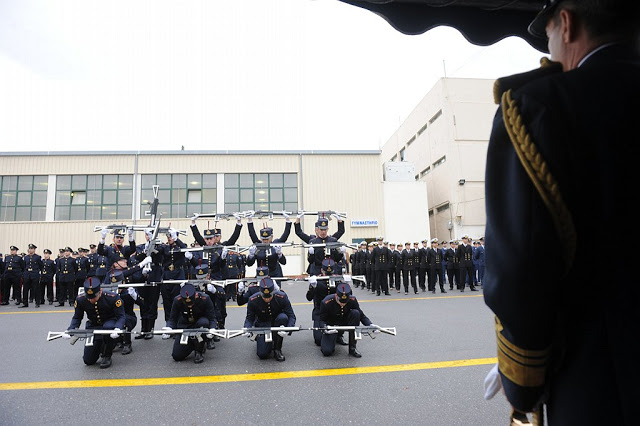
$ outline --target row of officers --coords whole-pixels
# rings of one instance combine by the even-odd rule
[[[462,292],[468,284],[472,292],[477,290],[476,286],[483,281],[485,252],[483,237],[472,244],[470,236],[464,235],[460,241],[441,242],[436,238],[422,241],[422,248],[418,243],[390,244],[381,237],[377,238],[377,244],[362,242],[357,252],[350,254],[353,275],[364,275],[367,279],[367,289],[374,291],[378,294],[389,294],[389,290],[394,288],[400,293],[403,286],[407,295],[410,290],[418,294],[418,290],[435,292],[438,283],[441,292],[446,293],[445,284],[448,280],[450,291],[454,286]]]

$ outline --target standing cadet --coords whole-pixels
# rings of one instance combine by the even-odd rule
[[[358,250],[355,254],[355,257],[354,275],[362,275],[366,277],[366,242],[362,240],[359,246]],[[362,288],[365,288],[365,284],[362,284]],[[356,288],[358,287],[358,284],[355,284]],[[355,271],[357,269],[357,274]]]
[[[21,280],[24,269],[24,259],[17,254],[18,250],[17,246],[10,246],[10,254],[5,257],[4,262],[4,270],[2,282],[2,305],[9,305],[9,298],[11,290],[13,290],[13,298],[16,299],[16,305],[20,305],[22,303],[21,294]]]
[[[445,256],[447,267],[447,272],[450,290],[452,290],[455,282],[457,289],[460,289],[459,278],[459,267],[458,260],[456,254],[457,246],[457,242],[453,240],[449,241],[450,247],[445,252]]]
[[[403,280],[405,295],[407,295],[409,290],[409,284],[410,282],[415,294],[419,294],[418,293],[415,276],[414,261],[414,252],[411,248],[411,243],[406,241],[404,250],[402,252],[402,268]]]
[[[75,281],[72,290],[72,297],[74,301],[78,293],[79,288],[83,286],[83,284],[87,277],[89,272],[90,266],[89,260],[86,255],[86,251],[84,248],[80,247],[77,252],[78,254],[75,259],[76,263]]]
[[[427,249],[427,263],[429,266],[429,290],[433,293],[435,293],[436,280],[437,282],[438,280],[441,293],[446,293],[446,290],[444,288],[444,284],[442,272],[442,254],[438,246],[438,239],[434,238],[431,242],[431,248]]]
[[[274,277],[282,277],[282,270],[277,268],[279,268],[278,264],[286,265],[286,258],[282,252],[282,247],[278,245],[270,246],[273,240],[273,229],[268,227],[260,230],[261,246],[257,247],[254,243],[249,249],[249,254],[247,260],[247,265],[251,266],[255,264],[268,267],[269,271],[269,276]]]
[[[420,259],[419,243],[414,241],[413,245],[414,259],[414,272],[415,280],[417,281],[418,285],[420,285],[419,281]],[[424,293],[426,290],[426,282],[425,280],[420,288]]]
[[[428,247],[428,240],[422,240],[422,247],[416,249],[418,253],[418,284],[420,288],[424,291],[428,281],[429,285],[431,281],[430,274],[430,266],[428,262],[428,255],[430,247]]]
[[[72,249],[69,247],[64,248],[63,256],[56,260],[56,283],[58,307],[64,306],[64,302],[68,301],[70,306],[74,303],[74,299],[72,297],[72,290],[75,280],[75,273],[77,269],[76,260],[71,255]]]
[[[333,326],[359,326],[361,322],[364,326],[372,326],[376,327],[362,311],[356,298],[352,293],[350,285],[343,282],[337,284],[335,294],[331,294],[325,297],[321,303],[320,314],[320,327]],[[329,356],[333,354],[338,336],[338,330],[325,330],[322,336],[321,343],[321,350],[324,356]],[[361,353],[357,350],[354,330],[350,331],[348,344],[349,348],[349,354],[354,357],[361,358]]]
[[[328,235],[328,229],[329,219],[323,217],[318,219],[315,223],[315,236],[313,237],[306,234],[302,231],[300,220],[303,214],[299,212],[294,226],[296,235],[307,244],[321,244],[329,242],[337,242],[344,233],[345,229],[343,220],[336,214],[330,215],[337,220],[338,230],[331,236]],[[332,249],[330,253],[326,253],[324,248],[320,247],[317,251],[315,248],[310,248],[309,255],[313,255],[312,259],[309,259],[309,264],[308,273],[311,275],[319,275],[320,273],[322,262],[325,258],[332,257],[337,263],[342,257],[336,253],[337,249]]]
[[[456,256],[458,260],[460,269],[460,291],[464,292],[466,282],[468,279],[471,291],[477,291],[474,285],[473,274],[473,262],[472,260],[473,250],[469,242],[469,236],[465,234],[462,238],[462,244],[459,245],[457,249]]]
[[[169,229],[166,235],[167,239],[167,243],[160,246],[158,248],[162,255],[163,263],[163,280],[185,280],[184,264],[186,259],[191,259],[192,255],[190,252],[181,252],[180,250],[188,246],[178,238],[178,232],[173,229]],[[164,311],[165,322],[169,320],[174,299],[179,293],[179,286],[172,284],[164,284],[163,282],[161,289],[162,300]]]
[[[28,303],[30,299],[35,300],[35,307],[38,308],[42,297],[40,279],[41,272],[43,265],[41,257],[35,253],[36,246],[33,244],[28,244],[28,253],[23,259],[25,266],[24,272],[22,277],[23,283],[23,293],[22,300],[23,304],[18,307],[23,308],[28,307]],[[31,297],[29,294],[31,291]]]
[[[276,239],[272,239],[272,243],[285,243],[287,240],[291,230],[291,222],[290,217],[287,213],[283,212],[282,215],[285,219],[285,228],[282,235]],[[252,210],[249,214],[247,221],[247,227],[251,241],[255,244],[262,242],[262,237],[258,238],[253,223],[253,219],[254,213]],[[277,275],[272,275],[275,277],[281,277],[283,276],[280,264],[276,264],[277,270]],[[263,229],[271,229],[270,227],[264,226]]]
[[[485,256],[484,237],[481,237],[478,242],[478,247],[477,245],[476,251],[474,255],[476,261],[477,269],[477,281],[481,286],[484,279],[485,260]]]
[[[113,244],[105,247],[105,239],[109,229],[103,229],[101,232],[101,237],[97,249],[97,253],[106,257],[108,266],[112,264],[119,258],[128,258],[131,254],[136,252],[136,247],[132,229],[128,229],[129,245],[125,246],[123,245],[124,239],[124,231],[121,229],[115,229],[113,233]]]
[[[389,288],[390,290],[395,288],[395,276],[396,270],[395,243],[390,243],[389,246],[390,255],[389,256],[388,274]]]
[[[377,239],[378,245],[372,249],[372,260],[374,272],[374,290],[377,296],[381,296],[381,291],[383,291],[385,295],[390,295],[387,281],[388,275],[388,265],[390,261],[391,254],[388,248],[384,247],[383,242],[383,237],[378,237]]]
[[[288,297],[284,292],[275,290],[273,280],[269,278],[265,278],[260,281],[260,293],[252,295],[247,305],[247,312],[244,324],[244,328],[248,329],[255,327],[294,327],[296,322],[296,318]],[[266,343],[264,334],[258,335],[256,339],[257,343],[257,354],[260,359],[265,359],[270,357],[273,348],[274,359],[281,362],[286,360],[282,352],[283,337],[288,333],[280,331],[273,335],[273,343]],[[244,334],[250,336],[249,332]]]
[[[395,287],[398,293],[402,292],[401,291],[402,273],[403,264],[402,253],[402,243],[399,243],[393,251],[392,254],[395,271]]]
[[[155,285],[151,285],[140,288],[139,292],[144,302],[140,308],[141,326],[141,333],[135,336],[135,339],[143,339],[148,340],[153,338],[153,332],[158,314],[158,303],[160,294],[161,284],[163,277],[163,251],[158,245],[151,255],[151,263],[145,266],[143,270],[146,274],[146,281],[148,284],[155,283]],[[148,251],[150,242],[154,234],[154,228],[146,228],[145,232],[146,243],[136,247],[140,257]]]
[[[40,295],[40,304],[44,304],[45,298],[45,289],[46,291],[46,297],[50,305],[52,305],[54,300],[53,289],[53,285],[56,268],[55,261],[50,258],[52,253],[50,249],[43,249],[43,255],[40,282],[40,286],[41,290]]]
[[[216,328],[216,318],[214,306],[209,296],[201,292],[197,292],[192,284],[186,283],[180,290],[179,295],[175,297],[171,311],[171,315],[167,321],[167,325],[162,330],[206,328],[211,329]],[[198,364],[204,362],[204,354],[206,350],[206,341],[214,339],[212,334],[206,333],[201,342],[197,337],[190,337],[186,345],[181,344],[179,338],[175,338],[171,355],[175,361],[183,361],[191,352],[195,352],[194,357],[194,363]],[[167,340],[171,335],[163,333],[162,338]]]
[[[112,364],[111,358],[115,342],[120,336],[117,332],[121,331],[125,325],[125,314],[122,300],[116,293],[105,291],[101,288],[101,282],[95,278],[87,278],[84,284],[84,294],[77,297],[74,303],[75,311],[68,330],[79,329],[86,312],[88,318],[85,326],[86,330],[100,329],[109,330],[113,329],[114,333],[106,335],[94,335],[94,346],[84,346],[83,362],[87,365],[92,365],[96,363],[101,355],[100,368],[109,368]],[[71,337],[68,333],[62,336],[67,340]]]

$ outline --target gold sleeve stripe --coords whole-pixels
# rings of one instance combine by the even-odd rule
[[[520,348],[507,340],[500,332],[504,329],[496,316],[496,330],[498,341],[498,358],[499,370],[511,381],[517,385],[525,387],[538,387],[544,385],[549,357],[551,352],[550,348],[543,350],[528,350]]]
[[[502,96],[501,103],[504,125],[521,163],[531,180],[546,206],[552,218],[557,232],[563,245],[563,258],[565,262],[565,273],[569,270],[573,262],[576,248],[576,232],[572,217],[564,201],[556,180],[549,170],[547,164],[538,150],[524,124],[517,105],[511,96],[511,90],[507,90]]]

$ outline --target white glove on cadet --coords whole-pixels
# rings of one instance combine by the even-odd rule
[[[333,212],[330,216],[337,220],[338,221],[342,221],[342,219],[338,214],[334,213]]]
[[[282,256],[282,247],[278,245],[275,245],[274,248],[275,253],[279,256],[278,257]]]
[[[137,300],[138,296],[138,294],[136,290],[132,287],[128,287],[127,291],[129,295],[133,298],[134,301]]]
[[[282,214],[282,215],[285,219],[286,222],[291,222],[290,217],[291,216],[287,213],[283,211]]]
[[[277,333],[280,337],[284,337],[288,335],[288,332],[284,331],[278,331]],[[279,327],[283,327],[285,326],[281,326]]]
[[[177,240],[178,236],[178,234],[176,230],[172,228],[169,229],[169,234],[174,241]]]
[[[241,217],[240,213],[236,212],[234,213],[233,214],[233,215],[237,222],[235,222],[239,225],[241,224],[241,220],[242,216]]]
[[[238,293],[240,293],[244,292],[245,287],[244,282],[240,281],[238,284],[237,289]]]
[[[317,285],[317,278],[314,274],[313,276],[309,277],[309,283],[311,287],[315,288]]]
[[[370,324],[371,327],[380,328],[378,325],[371,323],[373,324]],[[380,333],[380,330],[373,330],[373,333]]]
[[[484,397],[485,400],[489,400],[493,398],[502,388],[501,378],[499,373],[498,364],[495,364],[489,372],[484,380],[484,388],[485,392]]]
[[[162,335],[162,339],[165,340],[169,339],[171,337],[170,334],[163,333]],[[162,327],[162,330],[166,330],[168,331],[173,329],[170,327]]]
[[[256,247],[257,246],[253,245],[249,248],[249,257],[254,257],[256,251]]]
[[[340,252],[343,254],[346,253],[346,246],[341,246],[340,248]]]
[[[191,260],[193,258],[193,254],[190,252],[185,252],[185,258],[189,260]]]
[[[103,244],[105,243],[105,239],[108,232],[108,229],[102,229],[101,232],[101,236],[100,243]]]
[[[146,256],[139,264],[139,266],[143,267],[143,268],[148,265],[152,263],[152,261],[151,256]]]
[[[128,228],[128,240],[131,241],[129,242],[134,241],[134,230],[132,228]]]
[[[329,330],[325,330],[325,334],[337,334],[338,332],[338,330],[334,329],[327,329]]]
[[[191,227],[196,226],[196,220],[198,217],[198,216],[194,214],[191,218]]]
[[[314,247],[309,247],[308,252],[308,253],[312,255],[316,252],[315,251]]]
[[[116,339],[121,336],[120,335],[118,332],[122,331],[118,328],[114,328],[114,332],[110,334],[110,336],[112,339]]]
[[[207,287],[207,291],[213,294],[215,294],[217,290],[215,286],[212,284],[207,284],[206,289]]]
[[[296,216],[297,219],[301,219],[304,215],[304,214],[303,210],[299,210]]]
[[[221,253],[221,257],[222,259],[226,259],[228,252],[228,248],[225,246],[224,246]]]
[[[214,335],[210,333],[207,333],[206,336],[208,339],[213,339]]]
[[[61,337],[66,340],[67,340],[71,339],[71,335],[65,332],[63,333],[62,333]]]

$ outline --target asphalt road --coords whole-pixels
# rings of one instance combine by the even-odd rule
[[[364,336],[357,346],[364,357],[356,359],[348,355],[347,347],[338,346],[333,357],[324,357],[313,341],[311,331],[300,331],[285,339],[283,349],[286,361],[258,360],[254,343],[243,337],[220,341],[214,350],[206,352],[204,364],[193,364],[193,354],[183,362],[175,362],[171,357],[172,340],[134,340],[132,354],[125,356],[114,352],[112,368],[102,370],[97,366],[85,366],[82,360],[82,341],[73,346],[63,339],[46,342],[47,331],[63,331],[68,327],[73,313],[71,308],[45,305],[39,308],[19,309],[13,305],[0,307],[1,342],[0,349],[0,425],[11,425],[111,423],[124,425],[165,424],[199,425],[213,422],[250,425],[303,424],[404,425],[507,425],[509,408],[502,394],[490,401],[483,400],[483,379],[495,361],[496,350],[492,314],[485,305],[481,293],[451,291],[446,294],[422,293],[406,296],[402,292],[380,297],[357,288],[355,292],[363,310],[375,324],[397,327],[397,337],[381,334],[375,339]],[[311,304],[305,300],[306,284],[284,283],[301,327],[311,327]],[[227,328],[241,328],[246,310],[229,302]],[[157,321],[156,327],[164,326],[164,321]]]

